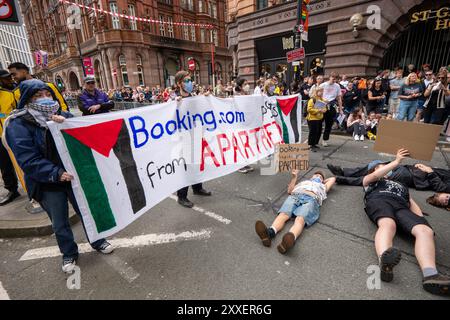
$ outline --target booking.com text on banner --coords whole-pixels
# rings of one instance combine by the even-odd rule
[[[74,175],[72,186],[85,223],[86,231],[91,242],[104,237],[110,236],[124,228],[144,213],[174,192],[183,187],[213,179],[236,171],[244,166],[265,158],[274,153],[277,144],[283,143],[283,122],[279,112],[263,114],[267,98],[260,96],[239,96],[234,98],[220,99],[210,96],[206,97],[202,96],[126,111],[88,117],[72,118],[61,124],[48,123],[62,160],[68,171]],[[297,104],[297,96],[293,96]]]

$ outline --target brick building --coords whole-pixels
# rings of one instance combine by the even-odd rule
[[[67,23],[71,12],[68,5],[55,0],[20,0],[22,10],[30,41],[31,51],[42,50],[49,52],[49,66],[45,68],[37,66],[34,71],[36,75],[49,81],[53,81],[70,90],[76,90],[82,83],[83,75],[82,58],[91,58],[98,86],[109,89],[128,85],[134,87],[138,85],[153,86],[157,85],[166,86],[173,84],[174,76],[179,69],[187,69],[188,60],[193,57],[196,66],[193,76],[196,82],[204,85],[213,83],[210,65],[214,47],[215,80],[222,79],[227,81],[232,71],[231,59],[227,49],[225,33],[225,0],[70,0],[92,7],[116,13],[161,21],[166,24],[151,23],[126,19],[87,9],[81,9],[81,29],[70,29]],[[196,26],[177,26],[176,22],[213,25],[214,29],[210,30]]]
[[[450,64],[450,8],[448,0],[311,0],[309,7],[310,14],[308,42],[303,42],[307,56],[300,64],[303,74],[320,73],[328,74],[333,71],[352,76],[373,76],[381,68],[405,67],[411,63],[418,67],[425,63],[430,63],[435,70],[441,66]],[[264,72],[281,74],[289,83],[293,76],[293,68],[286,60],[286,52],[294,48],[294,40],[293,29],[296,23],[296,15],[297,1],[275,0],[227,0],[229,8],[227,29],[229,50],[233,57],[233,63],[237,73],[252,82]],[[350,20],[354,14],[362,14],[362,22],[354,28]]]

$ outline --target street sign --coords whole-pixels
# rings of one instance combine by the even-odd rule
[[[0,24],[21,25],[22,25],[21,15],[19,5],[17,0],[0,0]]]
[[[292,64],[292,66],[299,66],[300,65],[300,61],[293,61]]]
[[[286,55],[287,55],[287,62],[290,63],[294,61],[297,61],[305,58],[305,50],[302,46],[301,48],[295,49],[291,51],[288,51]]]
[[[194,71],[195,69],[195,61],[194,59],[190,59],[188,62],[188,68],[190,71]]]

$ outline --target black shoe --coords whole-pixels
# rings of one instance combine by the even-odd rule
[[[11,202],[15,199],[21,196],[17,190],[13,192],[10,191],[6,196],[1,199],[0,200],[0,206],[3,206]]]
[[[446,276],[439,274],[423,278],[423,282],[422,282],[424,290],[436,295],[450,295],[450,278]]]
[[[207,191],[206,190],[202,188],[203,189],[197,190],[195,190],[193,191],[194,195],[207,196],[211,196],[211,192]]]
[[[327,164],[328,169],[336,176],[344,176],[344,173],[341,167],[332,165],[333,164]]]
[[[193,203],[186,198],[182,199],[183,198],[178,198],[178,201],[177,201],[180,205],[185,207],[187,208],[191,208],[195,205]]]
[[[393,268],[400,262],[401,258],[401,252],[397,249],[392,247],[383,252],[383,253],[380,259],[380,268],[381,272],[380,275],[381,280],[385,282],[390,282],[392,281],[394,276],[393,273]]]

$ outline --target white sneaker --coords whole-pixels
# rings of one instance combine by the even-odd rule
[[[76,265],[76,259],[72,258],[65,258],[64,260],[63,258],[62,270],[63,272],[68,273],[73,273],[74,269]]]
[[[354,135],[354,139],[355,141],[359,141],[360,137],[359,139],[359,135]]]
[[[328,147],[329,146],[327,142],[323,140],[321,144],[323,147]]]
[[[361,135],[359,140],[362,141],[364,141],[364,137],[365,139],[364,135]]]

